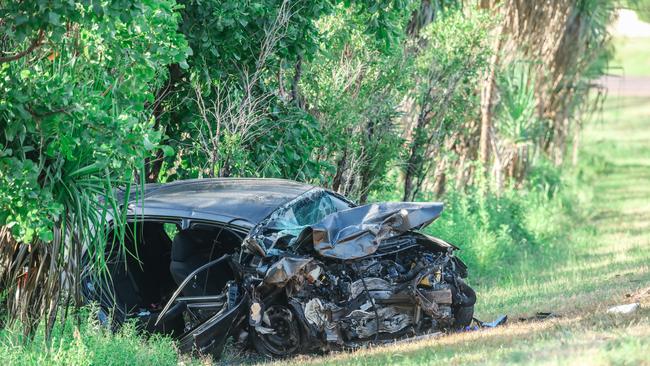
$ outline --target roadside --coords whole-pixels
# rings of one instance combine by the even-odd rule
[[[356,365],[399,364],[533,363],[568,364],[650,364],[647,352],[650,347],[650,98],[625,98],[606,101],[601,120],[590,125],[586,132],[582,161],[596,171],[593,180],[593,213],[585,226],[574,231],[571,243],[557,243],[558,251],[563,246],[577,246],[575,251],[567,251],[568,260],[547,268],[536,267],[537,273],[525,270],[513,275],[512,283],[484,290],[481,296],[490,298],[482,305],[490,307],[482,315],[508,312],[513,321],[507,326],[490,330],[457,334],[423,341],[331,355],[323,358],[301,357],[291,360],[290,364],[352,364]],[[605,312],[610,306],[640,301],[641,309],[632,315],[610,315]],[[554,311],[561,317],[539,322],[516,322],[517,317],[537,311]]]
[[[633,10],[619,10],[617,22],[613,24],[611,31],[614,37],[615,55],[608,67],[609,74],[599,79],[598,83],[605,87],[609,96],[650,97],[650,24],[641,21]]]
[[[650,24],[641,21],[633,10],[619,10],[617,22],[612,25],[611,33],[614,35],[615,57],[608,66],[610,72],[599,80],[599,84],[605,87],[609,96],[650,97]]]
[[[607,98],[602,110],[584,131],[578,174],[588,186],[576,193],[586,195],[582,200],[591,202],[586,222],[573,229],[568,242],[554,243],[556,251],[565,252],[562,260],[553,262],[545,258],[529,258],[505,280],[479,285],[478,317],[490,320],[500,313],[508,313],[511,322],[506,326],[489,330],[456,334],[412,343],[366,349],[351,353],[341,353],[323,357],[302,357],[292,360],[289,364],[337,364],[360,365],[389,364],[494,364],[510,363],[531,364],[621,364],[650,365],[650,273],[650,46],[650,38],[617,36],[617,56],[610,67],[612,74],[598,81],[607,89]],[[629,315],[614,315],[606,313],[610,306],[640,302],[640,309]],[[517,322],[518,317],[531,315],[537,312],[555,312],[559,317],[537,322]]]
[[[604,87],[608,91],[608,95],[619,97],[650,97],[650,77],[646,76],[635,76],[613,75],[607,75],[599,79],[598,83]]]

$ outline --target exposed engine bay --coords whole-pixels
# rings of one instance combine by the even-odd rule
[[[326,350],[344,347],[355,347],[367,342],[377,342],[418,335],[437,330],[463,326],[471,323],[472,315],[465,310],[474,306],[475,294],[461,279],[467,273],[464,265],[451,253],[454,249],[421,234],[411,233],[384,242],[377,252],[370,257],[347,261],[324,259],[285,257],[273,263],[271,258],[252,262],[248,268],[255,275],[263,276],[263,280],[255,288],[254,297],[250,308],[251,332],[256,332],[254,342],[257,349],[265,354],[280,356],[299,351]],[[278,311],[288,320],[295,316],[298,321],[276,321]]]

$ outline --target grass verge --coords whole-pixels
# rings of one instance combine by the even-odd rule
[[[69,316],[64,324],[57,323],[53,331],[53,335],[49,344],[41,327],[32,340],[28,341],[23,337],[22,332],[18,325],[0,330],[0,364],[5,365],[160,365],[177,365],[180,359],[172,339],[155,335],[145,339],[140,335],[133,323],[126,324],[117,334],[98,324],[96,313],[91,309],[86,309],[80,316],[80,321],[77,325],[74,316]]]
[[[650,38],[640,38],[626,37],[617,39],[612,43],[616,44],[616,53],[614,58],[611,63],[614,73],[629,76],[650,76]]]

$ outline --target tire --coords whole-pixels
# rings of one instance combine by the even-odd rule
[[[455,329],[463,329],[471,325],[473,319],[474,307],[476,300],[476,294],[474,290],[462,280],[458,278],[457,283],[457,290],[459,293],[461,301],[455,303],[453,309],[454,320],[453,327]]]
[[[283,358],[292,356],[298,353],[301,347],[302,336],[300,327],[295,315],[289,308],[281,305],[272,305],[267,311],[275,312],[276,315],[271,315],[271,320],[273,327],[278,327],[282,328],[281,333],[276,335],[260,334],[256,331],[254,327],[249,328],[253,345],[260,354],[273,358]],[[283,313],[290,316],[285,316],[280,315]]]
[[[458,278],[458,291],[464,295],[463,301],[455,305],[461,307],[473,307],[476,301],[476,294],[474,290],[462,280]]]

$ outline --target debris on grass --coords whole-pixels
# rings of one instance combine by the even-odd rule
[[[562,317],[558,314],[553,312],[536,312],[534,315],[526,317],[521,317],[519,318],[519,322],[541,321]]]
[[[640,303],[636,302],[638,303],[635,303],[620,305],[612,307],[607,310],[607,313],[612,314],[631,314],[637,311],[640,307]]]
[[[491,322],[484,322],[476,318],[472,318],[473,322],[469,325],[462,329],[461,331],[474,331],[479,330],[483,328],[494,328],[506,324],[507,320],[507,315],[501,315]]]
[[[494,321],[490,322],[483,322],[476,319],[474,319],[478,324],[480,328],[494,328],[498,326],[503,325],[507,323],[507,315],[502,315],[498,317]]]
[[[626,299],[627,298],[631,298],[637,301],[646,297],[650,297],[650,287],[648,287],[639,290],[633,293],[629,293],[625,294]]]

